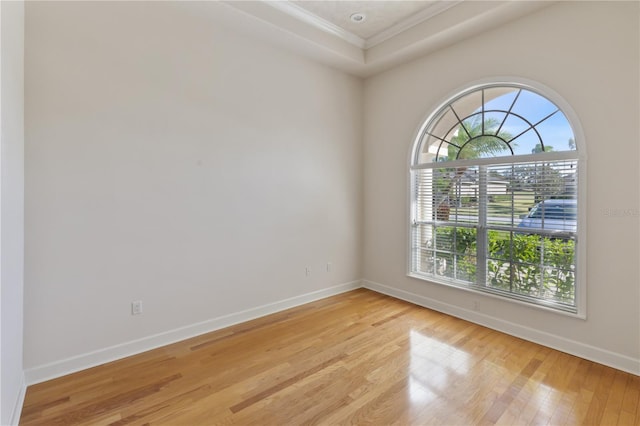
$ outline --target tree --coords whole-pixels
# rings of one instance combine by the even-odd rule
[[[559,196],[563,194],[565,190],[565,181],[563,175],[555,168],[550,164],[543,164],[539,165],[521,165],[514,167],[512,174],[509,175],[510,179],[513,183],[512,189],[523,191],[531,191],[539,195],[544,192],[547,196]],[[537,202],[542,200],[535,200]]]
[[[454,136],[450,140],[447,152],[447,160],[462,160],[473,159],[491,156],[497,156],[505,152],[512,152],[507,142],[513,137],[507,132],[500,130],[500,122],[493,118],[488,118],[483,121],[482,116],[478,114],[471,119],[459,124]],[[443,174],[435,177],[436,207],[436,219],[448,221],[453,195],[453,190],[461,181],[469,167],[456,167],[458,168],[445,169]],[[514,147],[515,143],[510,145]]]
[[[534,154],[543,152],[542,145],[541,143],[535,145],[531,152]],[[554,151],[554,150],[553,146],[548,145],[544,147],[544,152],[549,152]]]
[[[482,123],[481,115],[477,115],[469,122],[460,124],[454,137],[451,138],[448,150],[448,158],[452,160],[472,159],[490,156],[496,156],[506,151],[510,151],[507,143],[512,137],[509,133],[502,131],[498,134],[497,133],[500,123],[495,118],[488,118],[484,120],[484,127]]]

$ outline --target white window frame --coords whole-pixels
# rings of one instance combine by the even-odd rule
[[[408,238],[407,243],[406,270],[409,277],[474,293],[554,313],[582,319],[587,319],[587,277],[586,273],[587,245],[587,184],[587,160],[585,138],[579,118],[569,103],[555,91],[544,84],[520,77],[498,77],[479,80],[452,91],[440,101],[432,111],[422,122],[415,135],[410,151],[409,166],[407,175],[408,183],[408,208],[406,234]],[[559,309],[555,306],[485,291],[475,286],[468,286],[462,282],[430,276],[412,271],[412,258],[413,254],[412,241],[413,224],[415,208],[414,183],[411,171],[418,166],[419,150],[425,133],[442,110],[456,100],[472,92],[496,86],[507,86],[518,87],[539,94],[555,104],[566,117],[573,130],[576,147],[578,165],[577,182],[577,204],[578,208],[576,237],[579,242],[576,246],[575,312]],[[512,161],[525,156],[528,161],[559,159],[567,157],[563,152],[506,157]],[[467,162],[464,160],[446,162],[454,167],[458,161]],[[474,164],[483,163],[485,160],[475,160]],[[487,159],[486,163],[495,163],[494,159]],[[497,157],[499,163],[502,157]]]

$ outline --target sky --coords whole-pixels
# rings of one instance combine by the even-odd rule
[[[568,140],[573,137],[573,131],[563,112],[559,111],[536,127],[545,145],[553,147],[554,151],[564,151],[569,149]],[[512,112],[523,116],[534,124],[558,109],[553,103],[541,96],[529,91],[523,90],[513,107]],[[534,130],[530,130],[515,140],[514,154],[529,154],[539,140]],[[508,110],[514,100],[517,90],[511,92],[493,99],[485,104],[485,110],[499,109]],[[530,125],[513,115],[506,120],[501,132],[503,131],[515,136],[527,129]],[[502,113],[488,114],[502,120],[505,115]]]

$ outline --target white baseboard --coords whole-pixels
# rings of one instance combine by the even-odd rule
[[[640,376],[640,359],[636,359],[556,335],[513,323],[488,315],[449,304],[423,296],[367,280],[362,280],[363,287],[381,293],[450,315],[514,336],[573,355]]]
[[[72,357],[51,363],[30,368],[25,371],[26,383],[30,385],[49,380],[119,359],[180,341],[237,324],[327,297],[356,289],[361,287],[361,281],[354,281],[294,297],[205,321],[110,347]]]
[[[362,287],[472,322],[511,335],[640,376],[640,360],[528,327],[511,323],[495,317],[449,304],[433,299],[371,281],[365,280],[351,282],[272,303],[165,332],[47,364],[25,370],[25,381],[27,385],[35,384],[170,344],[307,303]],[[13,413],[17,424],[25,394],[25,385]]]
[[[24,374],[22,380],[19,393],[16,399],[15,405],[14,405],[10,419],[10,425],[18,425],[19,423],[26,393],[27,385],[25,381]]]

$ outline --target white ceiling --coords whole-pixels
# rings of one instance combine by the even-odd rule
[[[380,0],[376,1],[288,0],[235,1],[227,0],[223,4],[240,13],[242,17],[227,13],[226,19],[231,19],[253,34],[284,46],[301,54],[355,75],[367,77],[452,44],[549,6],[553,1],[501,0]],[[364,13],[367,17],[365,21],[358,24],[351,22],[350,17],[354,13]]]
[[[443,11],[460,2],[451,0],[409,1],[405,0],[383,1],[333,1],[293,0],[290,6],[297,6],[314,15],[316,19],[325,21],[366,41],[376,37],[380,39],[380,35],[394,27],[406,29]],[[365,15],[365,19],[361,22],[355,23],[349,18],[356,13],[361,13]]]

